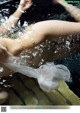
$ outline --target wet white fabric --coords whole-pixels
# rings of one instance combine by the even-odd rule
[[[56,65],[53,63],[47,63],[43,65],[36,69],[34,69],[34,68],[19,64],[18,65],[17,60],[20,60],[16,57],[11,56],[4,65],[5,65],[9,68],[15,72],[18,72],[23,74],[29,77],[36,78],[40,86],[40,87],[43,91],[50,92],[50,91],[58,88],[59,86],[59,80],[63,80],[68,81],[70,78],[70,72],[66,66],[62,65]],[[16,62],[14,62],[15,60]]]
[[[51,92],[50,91],[58,88],[59,86],[59,80],[62,80],[69,81],[70,77],[70,72],[66,66],[62,65],[56,65],[53,63],[47,63],[47,64],[40,66],[40,68],[38,70],[39,77],[37,78],[40,86],[41,88],[42,89],[47,92]]]
[[[47,63],[43,65],[42,64],[39,68],[35,69],[31,67],[27,66],[26,66],[24,62],[20,60],[20,57],[15,57],[11,55],[7,58],[6,62],[3,63],[3,64],[15,72],[18,72],[25,75],[29,77],[36,78],[40,86],[40,87],[43,91],[50,92],[50,91],[55,89],[59,87],[59,80],[63,80],[68,81],[70,78],[70,72],[66,66],[62,65],[56,65],[53,63]]]

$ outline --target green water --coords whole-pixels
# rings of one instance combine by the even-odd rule
[[[69,3],[79,3],[80,1],[80,0],[64,0],[67,1]]]

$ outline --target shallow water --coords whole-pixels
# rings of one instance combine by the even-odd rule
[[[62,52],[59,47],[64,48],[65,48],[66,51],[65,54],[66,57],[66,52],[68,52],[69,50],[69,54],[73,55],[72,54],[70,51],[71,48],[73,49],[74,45],[76,46],[75,48],[74,54],[75,52],[76,54],[77,49],[79,52],[79,44],[77,46],[74,44],[71,46],[69,45],[73,42],[75,42],[75,40],[71,40],[71,35],[70,35],[70,40],[69,36],[66,41],[62,40],[61,40],[57,43],[56,41],[51,43],[51,42],[47,40],[38,46],[37,46],[32,50],[26,51],[27,54],[24,56],[23,52],[20,57],[22,59],[24,59],[24,63],[25,62],[30,66],[38,67],[47,62],[55,60],[55,64],[63,64],[67,66],[71,72],[72,74],[72,79],[69,85],[70,85],[70,86],[73,90],[74,92],[78,94],[79,97],[80,95],[78,92],[80,91],[79,85],[80,87],[80,67],[79,63],[80,59],[79,60],[80,54],[78,54],[78,51],[77,53],[78,55],[72,56],[68,58],[62,59],[64,58],[62,55],[62,58],[58,60],[57,59],[55,56],[55,55],[59,54],[58,57],[58,58],[61,57],[60,54]],[[62,9],[62,7],[58,5],[54,7],[55,8],[51,8],[54,6],[52,5],[51,4],[51,2],[47,2],[46,1],[46,5],[44,5],[43,5],[41,1],[40,5],[41,5],[40,7],[38,2],[36,2],[32,8],[31,6],[31,9],[25,14],[23,16],[21,20],[21,24],[25,25],[24,26],[23,28],[28,25],[26,22],[24,24],[24,20],[28,20],[27,21],[29,24],[34,22],[35,23],[37,21],[48,19],[61,19],[66,20],[73,21],[73,17],[72,19],[67,12],[66,13],[63,7]],[[6,7],[5,7],[1,10],[1,14],[0,17],[2,18],[1,21],[1,22],[4,21],[5,17],[5,15],[10,16],[8,15],[14,11],[11,12],[11,11],[7,13],[7,10],[10,9],[10,5],[8,4],[7,3]],[[19,29],[21,28],[20,26],[20,22],[14,31],[14,28],[9,35],[10,36],[13,38],[20,34],[21,33],[23,29]],[[76,78],[77,84],[77,86],[75,83],[74,78]],[[42,10],[44,6],[47,11],[43,10]],[[77,39],[79,43],[79,37],[79,36],[77,36]],[[61,9],[56,11],[56,7],[58,7],[57,9]],[[17,2],[13,3],[16,4],[17,7]],[[14,37],[14,33],[16,33],[16,34]],[[48,57],[45,57],[45,53],[46,55]],[[63,52],[64,54],[64,50],[63,48]],[[43,2],[45,3],[45,0]],[[51,6],[52,7],[48,6],[51,5]],[[37,12],[35,10],[36,8]],[[63,13],[63,14],[60,13],[64,12]],[[15,11],[15,6],[14,9]],[[36,64],[35,62],[36,59]],[[49,5],[48,4],[48,3],[50,4]],[[41,6],[41,10],[40,8]],[[38,12],[38,16],[37,14]],[[32,15],[32,19],[31,17]],[[58,43],[58,47],[57,45]],[[54,46],[54,50],[53,48]],[[54,54],[52,54],[53,52]],[[74,86],[76,85],[76,87]],[[59,51],[61,52],[58,52]]]

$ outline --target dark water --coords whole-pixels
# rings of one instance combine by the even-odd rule
[[[53,20],[58,19],[60,20],[75,21],[69,14],[62,6],[58,4],[56,5],[52,4],[52,0],[33,0],[33,4],[31,8],[24,14],[23,15],[20,20],[22,26],[26,20],[29,24],[34,23],[39,21],[52,19]],[[58,63],[66,65],[69,69],[71,72],[72,76],[71,80],[72,79],[70,83],[68,83],[70,88],[80,97],[80,54],[76,53],[78,54],[72,56],[58,61],[59,60],[55,61],[56,64],[60,64]],[[1,2],[0,5],[1,3],[0,7],[1,11],[0,11],[3,16],[7,15],[8,16],[13,13],[16,9],[18,5],[19,1],[20,0],[6,0],[6,1],[10,1],[8,2],[4,2],[5,0],[1,0],[0,1]],[[80,4],[73,4],[79,7],[80,5]],[[9,9],[8,13],[7,11],[5,11],[5,9]],[[4,10],[2,10],[3,8]]]

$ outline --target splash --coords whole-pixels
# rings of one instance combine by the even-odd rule
[[[49,92],[53,90],[58,88],[59,86],[59,82],[60,80],[69,81],[70,77],[70,72],[66,66],[62,65],[55,65],[54,62],[50,63],[46,63],[46,64],[40,66],[40,67],[36,69],[28,66],[21,62],[19,57],[10,56],[6,61],[4,64],[3,62],[3,64],[15,72],[18,72],[32,78],[38,79],[37,80],[41,89],[46,92]]]
[[[28,66],[27,67],[26,62],[24,59],[26,59],[27,60],[28,55],[27,54],[26,58],[24,58],[25,56],[24,54],[23,56],[17,57],[11,56],[7,59],[5,63],[2,63],[6,66],[15,72],[18,72],[27,76],[33,78],[37,79],[38,83],[39,83],[40,87],[43,91],[50,92],[50,91],[58,88],[59,86],[59,80],[63,80],[68,81],[70,78],[70,73],[68,69],[68,68],[63,65],[55,65],[54,62],[50,63],[45,63],[47,64],[41,65],[44,63],[44,59],[42,59],[39,66],[40,66],[40,67],[36,69]],[[28,51],[29,54],[29,52],[31,53],[33,57],[37,57],[35,56],[40,55],[43,53],[44,48],[47,48],[49,51],[51,47],[50,44],[52,43],[48,40],[46,40],[45,44],[44,42],[38,46],[35,47],[35,51],[31,52],[33,51]],[[9,36],[10,34],[10,38],[11,38],[23,35],[22,28],[21,31],[19,31],[15,33],[16,35],[14,36],[14,31],[17,31],[18,28],[16,28],[13,31],[13,29],[11,30]],[[67,43],[67,48],[69,47],[69,43],[67,41],[66,45]],[[58,46],[56,51],[54,51],[56,54],[59,48]],[[28,26],[26,22],[23,27]],[[3,68],[2,68],[0,69],[2,73],[3,69],[2,71]],[[27,30],[30,31],[30,30],[31,29]],[[62,42],[60,41],[59,41],[60,43]],[[54,44],[55,43],[51,44],[54,45]],[[12,35],[13,32],[13,37]],[[30,33],[29,31],[28,33]],[[19,26],[20,28],[20,25]],[[29,56],[30,58],[30,55]]]

